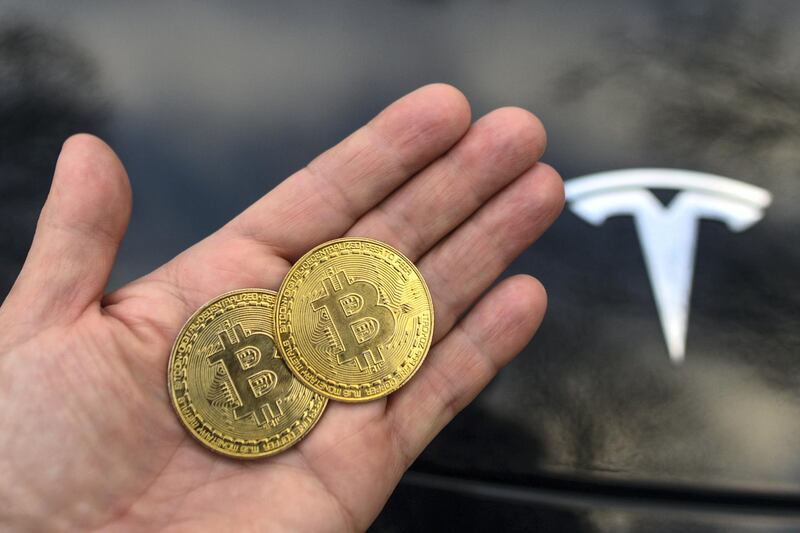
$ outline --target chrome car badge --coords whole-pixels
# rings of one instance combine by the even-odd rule
[[[771,202],[771,193],[761,188],[728,178],[704,173],[675,169],[639,168],[596,173],[569,180],[564,186],[571,211],[596,227],[612,216],[633,216],[670,358],[675,364],[684,360],[699,219],[713,219],[723,221],[731,231],[741,232],[758,222]],[[667,206],[663,205],[649,189],[669,189],[679,191]]]

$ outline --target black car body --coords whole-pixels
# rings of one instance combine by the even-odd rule
[[[422,84],[445,80],[466,92],[476,116],[500,105],[519,105],[535,112],[549,129],[549,149],[544,159],[565,177],[569,204],[552,229],[508,269],[538,276],[549,290],[549,312],[534,342],[424,451],[373,526],[375,531],[444,530],[483,531],[794,531],[800,527],[800,280],[800,53],[800,6],[792,2],[668,2],[664,1],[456,2],[422,1],[262,4],[10,3],[0,17],[0,154],[3,291],[8,289],[24,258],[60,143],[72,131],[89,130],[105,136],[127,164],[135,195],[133,221],[112,280],[115,286],[145,273],[210,232],[393,99]]]

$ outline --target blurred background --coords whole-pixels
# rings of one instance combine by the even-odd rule
[[[470,98],[475,118],[498,106],[517,105],[534,111],[548,127],[549,147],[544,158],[568,180],[600,171],[646,167],[685,169],[716,174],[761,187],[774,197],[762,220],[743,233],[735,233],[719,220],[700,220],[684,363],[674,364],[668,352],[633,219],[622,215],[593,227],[567,208],[555,227],[508,270],[537,275],[549,290],[550,309],[537,339],[437,438],[412,468],[373,527],[378,532],[439,529],[529,531],[796,531],[800,524],[800,213],[800,4],[788,1],[453,1],[419,0],[312,2],[49,2],[0,0],[0,298],[10,289],[25,257],[61,144],[69,134],[86,130],[105,138],[125,162],[134,190],[134,214],[112,278],[111,289],[144,274],[209,233],[395,99],[430,81],[454,83]],[[676,191],[658,190],[655,194],[667,209]]]

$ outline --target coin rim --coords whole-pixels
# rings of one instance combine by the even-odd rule
[[[405,254],[387,243],[374,239],[362,237],[343,237],[324,242],[309,250],[295,262],[284,277],[280,287],[277,292],[274,321],[275,321],[275,335],[278,340],[278,348],[283,358],[293,375],[307,387],[317,393],[330,399],[345,403],[364,403],[385,397],[396,392],[406,385],[419,370],[431,350],[435,324],[435,316],[433,300],[432,296],[425,280],[418,268]],[[430,331],[423,354],[416,366],[397,387],[383,391],[375,395],[359,397],[341,397],[319,389],[310,383],[292,366],[283,346],[283,340],[281,336],[279,327],[280,323],[279,315],[280,303],[289,279],[307,257],[324,248],[340,242],[365,242],[386,248],[400,256],[409,264],[420,280],[430,305],[431,319]]]
[[[275,296],[275,308],[277,312],[277,292],[268,289],[256,288],[245,288],[228,291],[218,295],[200,306],[184,323],[174,341],[171,349],[167,369],[167,382],[170,401],[174,412],[184,429],[198,442],[208,449],[220,455],[232,458],[253,460],[275,455],[285,451],[292,447],[302,440],[311,432],[323,415],[328,403],[328,398],[307,387],[314,393],[321,397],[323,401],[318,414],[306,431],[296,439],[281,446],[268,451],[257,453],[237,453],[216,448],[198,436],[182,417],[180,411],[175,394],[171,377],[178,342],[184,334],[189,326],[201,312],[214,303],[225,298],[238,294],[249,292],[263,293]],[[285,365],[287,360],[283,359]]]

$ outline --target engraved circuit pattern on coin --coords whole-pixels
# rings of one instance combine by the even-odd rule
[[[300,380],[316,392],[337,400],[351,402],[367,401],[388,395],[406,383],[420,366],[428,351],[432,340],[434,317],[432,299],[422,276],[410,260],[388,245],[371,239],[345,238],[324,243],[306,254],[292,267],[278,291],[276,318],[276,338],[287,365]]]
[[[252,458],[271,455],[287,449],[305,436],[319,419],[328,400],[308,389],[293,376],[281,358],[273,339],[275,292],[258,289],[244,289],[219,296],[198,310],[184,326],[174,344],[169,363],[168,380],[171,399],[181,421],[193,436],[213,450],[226,455],[243,458]]]

